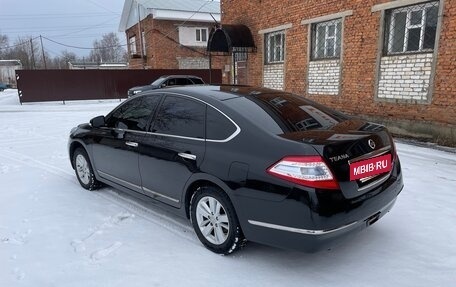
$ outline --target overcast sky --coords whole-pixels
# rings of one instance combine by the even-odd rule
[[[8,35],[10,46],[20,36],[37,36],[41,35],[61,43],[73,46],[88,47],[92,47],[93,41],[101,38],[102,34],[112,32],[117,32],[124,1],[125,0],[76,0],[72,1],[60,0],[0,0],[0,34]],[[44,40],[44,49],[53,56],[58,56],[62,50],[66,49],[75,53],[80,56],[88,55],[91,50],[69,48]],[[117,33],[122,44],[126,42],[124,33]]]

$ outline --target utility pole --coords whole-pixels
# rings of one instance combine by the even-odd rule
[[[137,3],[138,19],[138,36],[140,40],[140,49],[141,61],[143,69],[145,68],[144,61],[144,60],[143,41],[141,25],[141,24],[140,5],[138,1]],[[135,44],[136,46],[136,43]]]
[[[45,54],[43,46],[42,36],[40,35],[41,48],[42,52],[42,56],[44,64],[44,68],[47,69],[47,66]]]
[[[34,50],[33,44],[33,40],[34,39],[30,38],[30,42],[31,54],[31,64],[34,70],[35,69],[36,69],[35,61]]]

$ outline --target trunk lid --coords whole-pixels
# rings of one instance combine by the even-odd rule
[[[390,155],[389,160],[389,164],[391,167],[394,151],[393,143],[391,137],[386,128],[380,125],[352,119],[340,122],[334,126],[323,129],[319,129],[285,133],[280,136],[286,139],[309,144],[323,157],[331,170],[334,176],[338,181],[342,191],[347,198],[353,198],[369,191],[377,187],[387,179],[391,169],[383,172],[361,177],[354,180],[350,180],[350,174],[354,172],[350,167],[355,163],[359,164],[381,156]]]

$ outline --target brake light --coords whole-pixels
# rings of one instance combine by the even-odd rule
[[[284,158],[267,169],[268,173],[276,177],[305,186],[309,187],[325,189],[339,189],[339,185],[337,181],[333,176],[330,170],[324,161],[320,156],[290,156]]]

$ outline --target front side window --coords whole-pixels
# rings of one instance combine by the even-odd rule
[[[204,139],[205,133],[205,127],[206,105],[202,103],[186,98],[175,96],[167,96],[159,109],[151,131],[152,132],[170,135]]]
[[[341,31],[342,19],[337,19],[318,23],[312,25],[312,60],[327,59],[334,59],[340,57],[341,47]]]
[[[387,12],[386,23],[386,30],[385,49],[386,54],[392,54],[416,52],[432,52],[434,48],[438,16],[438,1],[409,6],[391,10]]]
[[[265,64],[284,63],[285,41],[285,31],[276,32],[265,34]]]
[[[130,54],[132,55],[137,54],[136,47],[136,38],[137,37],[133,36],[129,38],[129,44]]]
[[[147,125],[151,115],[152,115],[160,101],[161,96],[142,96],[133,99],[126,102],[117,109],[108,117],[107,122],[107,126],[112,128],[125,129],[139,131],[145,131]]]

